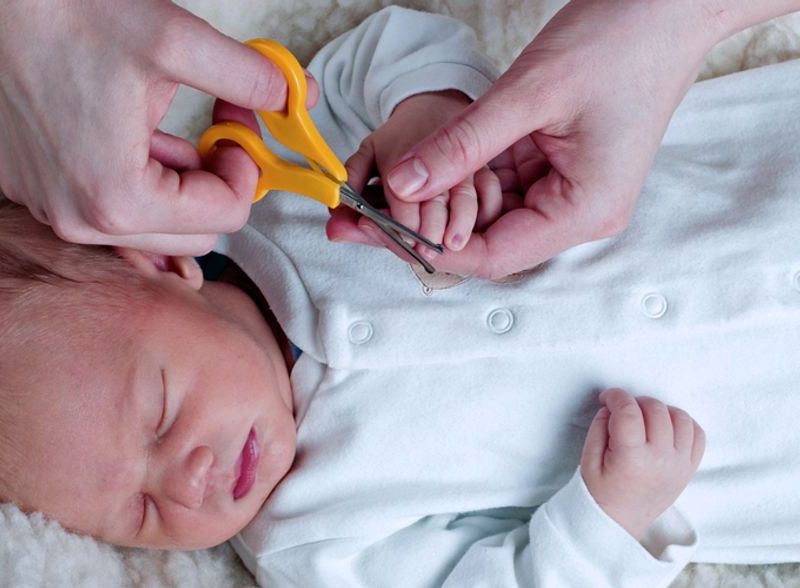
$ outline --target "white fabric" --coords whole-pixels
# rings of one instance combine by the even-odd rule
[[[293,372],[299,427],[299,462],[236,545],[264,585],[437,585],[443,582],[501,585],[657,586],[667,584],[690,556],[692,531],[674,511],[658,522],[674,544],[657,537],[662,550],[648,560],[638,543],[622,541],[612,520],[599,515],[591,526],[575,513],[586,513],[589,496],[565,489],[571,499],[557,498],[525,523],[533,508],[546,502],[572,475],[599,388],[614,385],[654,395],[688,410],[706,429],[710,443],[700,471],[679,502],[701,536],[697,561],[746,562],[797,561],[800,557],[800,500],[794,487],[800,471],[794,415],[800,408],[797,380],[800,370],[800,249],[798,243],[800,152],[794,102],[800,88],[800,62],[792,62],[697,85],[676,115],[643,194],[632,226],[622,237],[575,248],[532,275],[510,285],[472,281],[428,296],[409,268],[384,251],[327,243],[322,229],[327,213],[317,203],[287,194],[272,195],[256,207],[249,227],[222,246],[262,288],[290,337],[306,352]],[[420,19],[412,27],[403,22],[401,39],[416,48],[435,38],[448,61],[464,50],[446,50],[442,25],[427,33],[428,17],[395,11],[383,14],[324,51],[311,67],[327,92],[316,122],[342,157],[353,151],[368,128],[338,129],[340,121],[378,122],[367,113],[388,113],[374,94],[351,87],[360,77],[341,73],[375,67],[364,79],[392,79],[409,66],[406,44],[364,42],[402,17]],[[420,91],[428,90],[424,67],[416,71]],[[619,551],[597,549],[604,544],[619,545]]]

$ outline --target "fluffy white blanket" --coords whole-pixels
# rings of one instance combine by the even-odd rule
[[[85,537],[72,535],[38,515],[26,516],[13,506],[0,504],[0,585],[9,587],[26,586],[133,586],[154,587],[158,586],[237,587],[255,586],[253,579],[242,566],[228,545],[190,553],[153,552],[114,548]],[[258,36],[274,37],[289,45],[302,61],[308,60],[321,45],[357,23],[367,15],[391,3],[384,0],[291,0],[282,3],[266,0],[181,0],[182,4],[230,35],[242,39]],[[507,65],[526,43],[563,4],[566,0],[492,0],[484,2],[458,2],[454,0],[408,0],[394,4],[452,15],[474,26],[487,52],[500,66]],[[709,56],[700,77],[707,78],[800,56],[800,13],[750,29],[721,44]],[[686,570],[675,583],[675,587],[703,586],[752,587],[800,586],[800,563],[771,566],[727,566],[695,565]],[[165,130],[195,138],[208,123],[209,99],[189,90],[179,92],[175,107],[163,125]]]

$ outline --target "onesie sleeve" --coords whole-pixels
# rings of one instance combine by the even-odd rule
[[[474,32],[461,22],[444,16],[391,6],[371,16],[354,29],[332,41],[316,55],[308,69],[319,81],[323,90],[322,99],[330,110],[336,125],[346,133],[364,133],[374,130],[387,120],[396,106],[404,99],[419,93],[449,90],[459,90],[474,100],[487,90],[496,77],[496,70],[489,60],[480,52]]]
[[[428,516],[386,537],[338,537],[255,556],[250,565],[262,586],[287,585],[370,587],[430,587],[461,588],[467,586],[562,588],[566,586],[577,588],[655,588],[668,586],[688,562],[697,544],[695,531],[675,507],[671,507],[651,527],[640,544],[599,507],[589,493],[580,475],[577,471],[570,481],[528,519],[520,514],[520,509],[497,509],[479,512]]]
[[[566,486],[534,513],[530,523],[530,561],[537,586],[579,585],[584,586],[631,588],[643,586],[659,587],[669,585],[689,561],[697,545],[697,537],[693,528],[675,506],[670,507],[650,526],[641,544],[603,511],[590,494],[578,469]]]

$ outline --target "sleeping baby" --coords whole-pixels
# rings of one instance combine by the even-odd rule
[[[620,237],[576,247],[537,270],[504,282],[422,282],[415,271],[383,250],[328,243],[322,230],[328,215],[317,203],[288,194],[271,194],[254,208],[248,226],[217,245],[227,264],[214,281],[205,280],[194,260],[62,243],[13,204],[0,203],[0,436],[0,496],[28,511],[41,511],[70,529],[122,545],[191,550],[233,539],[234,547],[262,586],[666,586],[689,561],[759,563],[800,560],[800,432],[794,422],[800,407],[800,251],[796,237],[800,149],[791,104],[800,89],[800,63],[787,63],[695,86],[676,115],[629,230]],[[323,90],[313,118],[340,158],[353,154],[365,136],[388,144],[416,141],[487,88],[493,74],[467,29],[452,19],[391,7],[325,47],[309,67]],[[480,224],[481,208],[467,222]]]

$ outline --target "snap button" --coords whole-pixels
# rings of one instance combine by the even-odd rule
[[[667,300],[661,293],[649,293],[644,295],[641,301],[641,304],[643,312],[648,318],[655,319],[663,317],[667,310],[668,306]]]
[[[360,345],[365,343],[370,340],[373,335],[373,328],[371,323],[367,321],[356,321],[350,325],[348,333],[349,339],[353,344]]]
[[[493,332],[497,334],[502,334],[508,332],[512,328],[514,321],[513,314],[508,309],[502,308],[491,311],[487,318],[487,327]]]
[[[793,281],[793,285],[795,289],[799,292],[800,292],[800,271],[799,271],[794,274]]]

